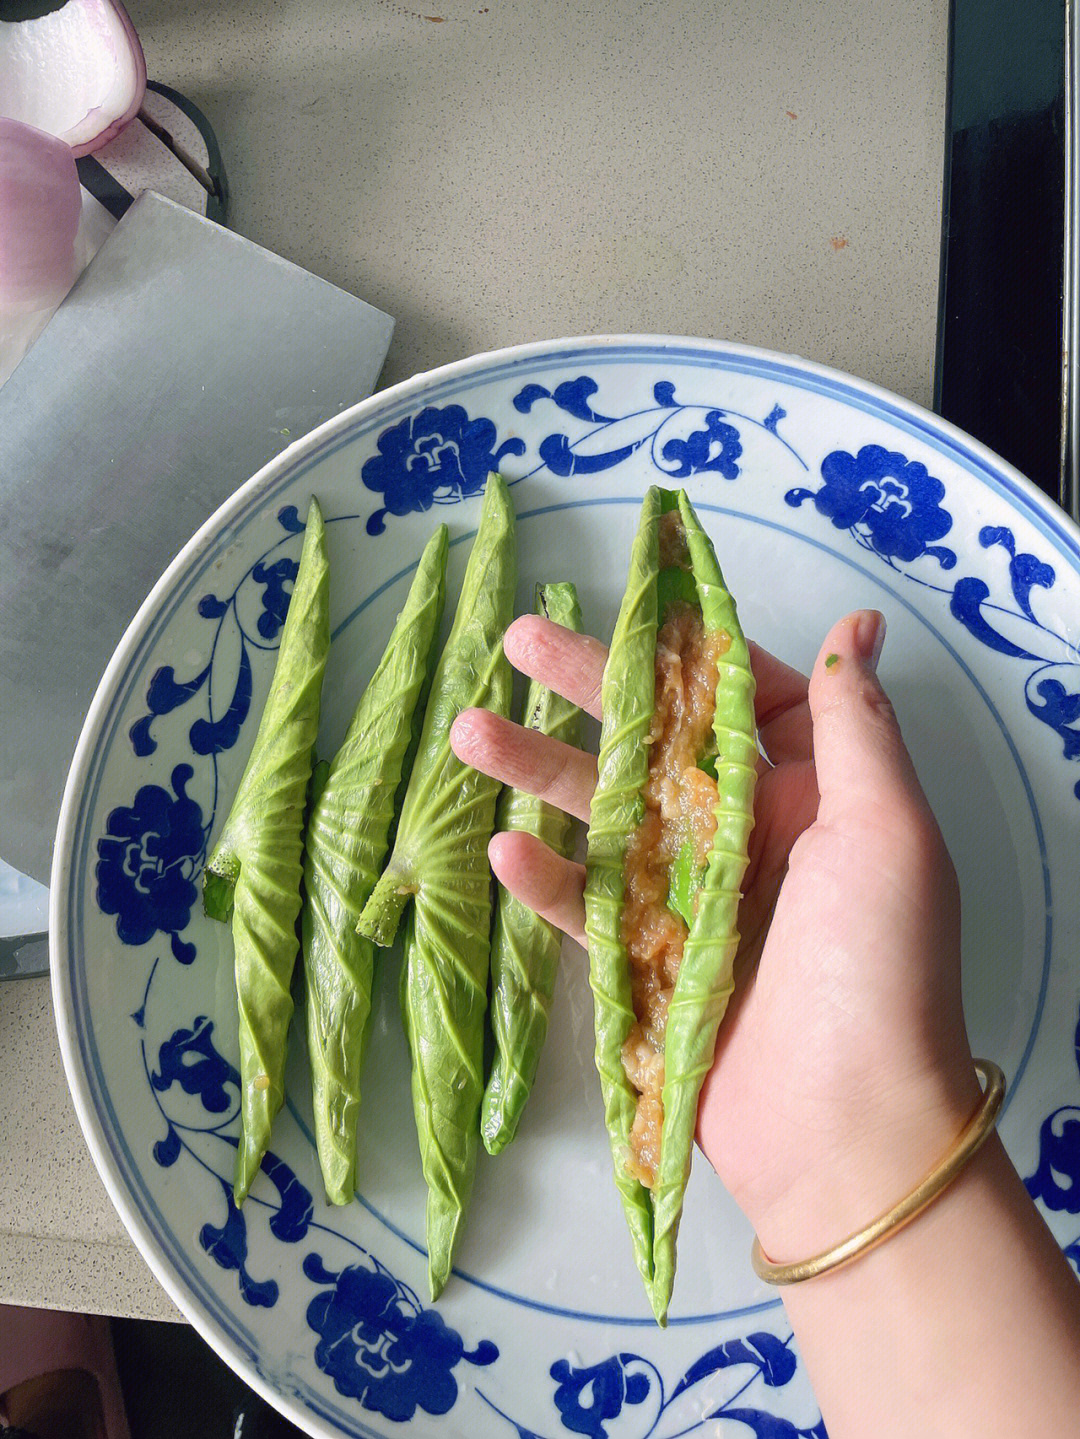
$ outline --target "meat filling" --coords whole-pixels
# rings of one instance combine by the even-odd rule
[[[664,1049],[667,1014],[688,932],[685,922],[667,907],[671,865],[689,840],[698,866],[704,863],[715,832],[716,782],[697,765],[710,743],[720,656],[730,647],[730,638],[722,632],[706,633],[699,610],[687,604],[670,605],[657,638],[655,662],[655,706],[649,735],[650,753],[643,820],[629,839],[624,866],[624,902],[621,935],[628,957],[636,1022],[623,1046],[622,1060],[627,1077],[639,1096],[630,1138],[629,1171],[649,1188],[655,1183],[663,1119]],[[685,534],[677,511],[661,517],[661,564],[686,564]]]

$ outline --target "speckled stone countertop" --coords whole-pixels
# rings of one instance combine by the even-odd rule
[[[189,94],[215,125],[230,178],[235,229],[398,317],[384,384],[482,349],[558,335],[630,331],[712,336],[788,351],[850,371],[925,404],[930,400],[935,336],[944,124],[947,0],[906,0],[890,7],[849,0],[799,6],[787,0],[541,0],[230,0],[224,4],[127,0],[153,76]],[[47,980],[0,985],[0,1301],[169,1318],[177,1313],[125,1234],[82,1141],[61,1068]]]

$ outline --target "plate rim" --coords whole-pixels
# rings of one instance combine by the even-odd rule
[[[70,944],[67,892],[73,842],[87,770],[101,719],[131,653],[180,573],[209,546],[260,491],[269,488],[312,452],[380,411],[442,382],[456,380],[501,364],[524,363],[558,353],[622,348],[652,352],[693,350],[713,353],[721,367],[725,356],[736,356],[767,368],[795,370],[824,383],[842,399],[852,391],[931,430],[996,478],[1021,513],[1072,555],[1080,572],[1080,527],[1028,478],[984,444],[925,407],[875,383],[801,356],[727,340],[645,333],[614,333],[557,337],[483,351],[420,372],[342,410],[291,443],[241,484],[201,525],[167,565],[126,626],[95,689],[69,766],[58,820],[49,882],[50,989],[65,1078],[81,1129],[97,1171],[129,1237],[178,1310],[213,1350],[270,1404],[303,1429],[336,1439],[341,1430],[265,1377],[259,1365],[235,1354],[233,1343],[199,1301],[191,1296],[159,1248],[156,1235],[128,1203],[127,1185],[110,1150],[100,1110],[93,1104],[74,1032],[73,998],[66,957]]]

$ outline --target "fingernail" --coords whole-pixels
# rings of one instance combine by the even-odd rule
[[[876,671],[885,637],[886,625],[884,616],[877,610],[866,610],[861,612],[856,622],[853,638],[857,654],[866,667],[872,671]]]

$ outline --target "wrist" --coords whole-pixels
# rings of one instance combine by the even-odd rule
[[[741,1200],[766,1256],[779,1263],[811,1257],[865,1227],[914,1189],[948,1152],[978,1107],[981,1092],[972,1063],[948,1075],[936,1072],[870,1096],[830,1135],[806,1130],[786,1150],[773,1175]]]

